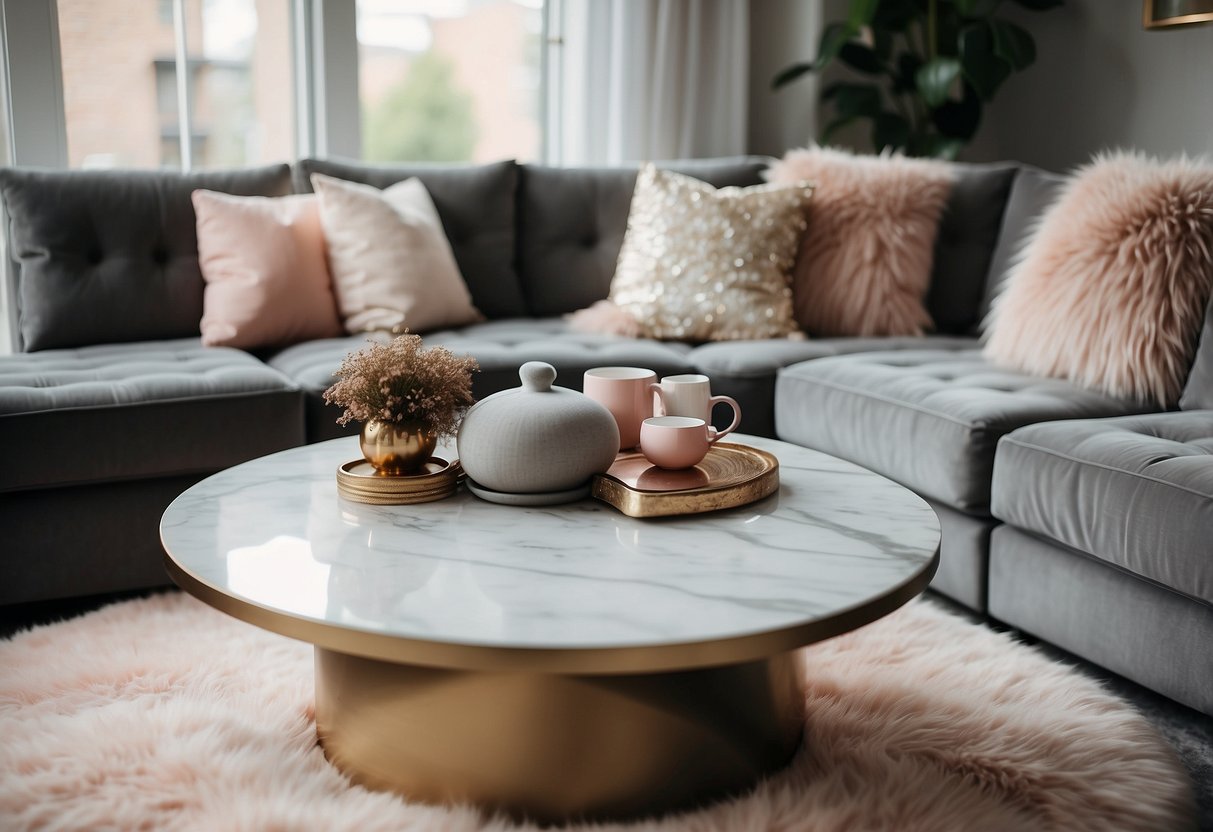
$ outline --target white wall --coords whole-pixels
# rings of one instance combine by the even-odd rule
[[[1002,5],[1008,16],[1032,31],[1038,45],[1038,61],[1025,72],[1010,79],[995,99],[973,149],[986,159],[1010,158],[1060,171],[1088,161],[1093,153],[1104,148],[1135,148],[1162,155],[1182,153],[1213,155],[1213,26],[1193,26],[1147,31],[1141,27],[1141,0],[1067,0],[1064,6],[1046,13],[1022,12],[1009,2]]]

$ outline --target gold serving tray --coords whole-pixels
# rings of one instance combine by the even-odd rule
[[[592,496],[609,504],[628,516],[639,518],[703,513],[745,505],[767,497],[779,489],[778,460],[768,452],[745,445],[721,442],[714,445],[698,465],[685,470],[667,471],[654,466],[637,451],[621,453],[608,471],[593,478]]]
[[[423,473],[405,476],[386,475],[379,472],[364,459],[350,461],[339,466],[336,473],[339,494],[347,499],[368,504],[385,505],[416,504],[438,500],[453,495],[465,475],[458,460],[448,461],[440,457],[433,457],[426,465]]]

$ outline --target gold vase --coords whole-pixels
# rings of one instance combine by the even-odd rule
[[[411,475],[421,473],[424,465],[431,457],[436,446],[436,436],[417,422],[411,421],[396,423],[374,420],[363,423],[360,436],[361,450],[368,462],[384,475]]]

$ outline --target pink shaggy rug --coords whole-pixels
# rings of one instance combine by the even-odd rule
[[[32,630],[0,645],[0,829],[493,830],[528,829],[468,808],[429,807],[352,785],[327,763],[314,738],[312,648],[231,619],[180,593],[115,605],[72,621]],[[806,742],[790,767],[739,798],[690,813],[634,824],[593,828],[709,832],[713,830],[1177,830],[1192,828],[1194,811],[1186,777],[1170,750],[1142,717],[1091,682],[1006,637],[919,602],[859,631],[809,648]]]

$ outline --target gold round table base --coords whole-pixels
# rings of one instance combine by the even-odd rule
[[[522,672],[482,672],[428,668],[359,657],[317,647],[315,653],[318,736],[329,759],[357,782],[430,803],[464,802],[549,824],[574,818],[627,819],[695,806],[743,790],[787,764],[802,740],[804,713],[799,652],[784,653],[769,659],[706,669],[627,675],[568,675]]]

